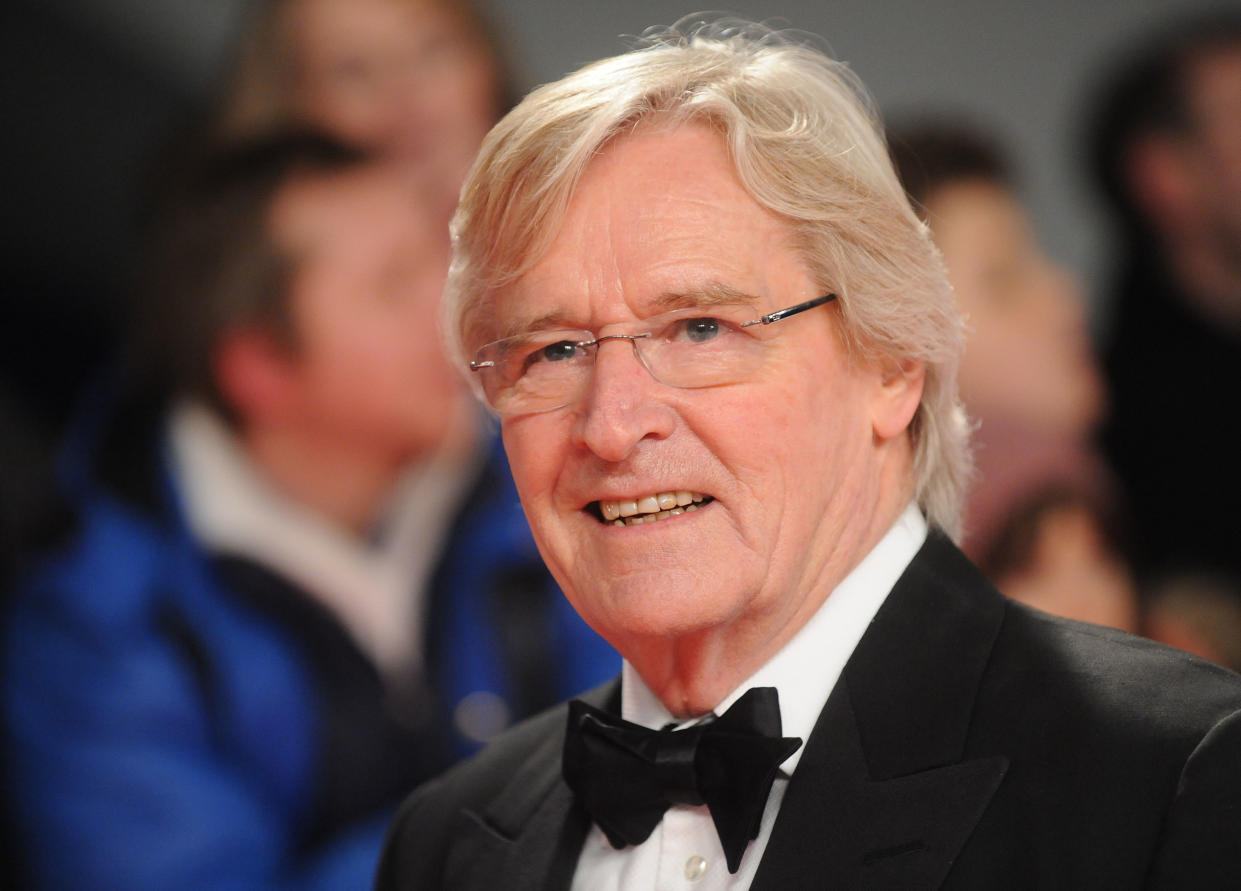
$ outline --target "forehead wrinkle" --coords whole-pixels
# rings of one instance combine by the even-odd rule
[[[570,287],[577,287],[588,300],[592,294],[622,294],[624,290],[618,257],[620,234],[628,232],[628,227],[616,225],[613,218],[617,214],[611,188],[584,189],[583,185],[597,170],[593,162],[586,170],[559,225],[559,234],[553,238],[544,254],[523,277],[517,295],[550,276],[553,293],[567,294]],[[580,330],[585,321],[562,304],[534,317],[524,315],[519,305],[497,329],[494,336],[499,339],[535,332],[561,329]],[[586,251],[588,237],[602,240],[608,247],[601,251]],[[566,285],[566,279],[576,282],[574,286]],[[589,192],[589,201],[582,193]]]
[[[641,318],[679,309],[764,305],[766,299],[711,276],[702,266],[703,256],[696,263],[705,274],[704,281],[680,285],[674,272],[664,289],[650,297],[634,290],[623,271],[624,258],[638,252],[633,261],[655,273],[648,258],[641,258],[652,239],[670,251],[664,219],[646,204],[635,208],[618,189],[613,157],[602,155],[587,168],[547,253],[523,278],[526,287],[551,275],[549,291],[565,297],[563,275],[582,288],[590,319],[571,309],[578,301],[565,301],[534,317],[524,312],[519,298],[492,336],[497,339],[556,329],[585,330],[595,321],[595,299],[618,299]],[[710,218],[712,228],[719,209],[718,202],[695,195],[678,195],[678,206],[693,205],[699,222]],[[690,225],[693,242],[703,237],[702,226]],[[684,246],[689,254],[701,254],[692,243]],[[644,277],[655,286],[662,273]],[[604,246],[587,251],[587,241]],[[525,287],[519,287],[515,296],[520,297]],[[671,258],[655,263],[658,268]]]
[[[717,281],[711,281],[703,285],[662,292],[651,299],[650,305],[659,312],[682,309],[705,308],[724,306],[756,306],[763,302],[761,298],[733,286]],[[566,310],[558,308],[531,319],[522,318],[509,321],[497,334],[497,340],[540,331],[563,329],[572,330],[587,330],[576,326],[581,321],[573,319]]]

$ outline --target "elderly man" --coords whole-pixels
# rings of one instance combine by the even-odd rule
[[[898,186],[873,117],[847,70],[816,52],[756,30],[672,34],[536,91],[492,131],[463,195],[448,293],[450,330],[488,402],[500,417],[519,492],[542,554],[575,608],[626,657],[620,681],[526,724],[410,798],[391,832],[378,888],[764,888],[1237,887],[1240,881],[1241,683],[1234,675],[1116,632],[1052,618],[1003,600],[950,543],[968,465],[965,428],[954,394],[961,329],[935,252]]]

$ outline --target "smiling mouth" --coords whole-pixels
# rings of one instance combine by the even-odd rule
[[[654,522],[696,510],[714,500],[713,497],[684,490],[663,492],[631,500],[605,501],[592,502],[587,508],[601,522],[615,526],[630,526]]]

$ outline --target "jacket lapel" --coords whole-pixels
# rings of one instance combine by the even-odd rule
[[[446,886],[456,889],[490,889],[500,887],[514,891],[560,891],[569,887],[591,822],[577,805],[560,772],[564,734],[563,729],[539,742],[507,785],[482,809],[469,813],[448,854],[445,872]],[[619,709],[619,681],[614,681],[579,698],[601,708]]]
[[[1003,601],[951,543],[934,532],[892,591],[851,658],[818,721],[788,789],[753,886],[755,890],[832,887],[938,888],[1003,778],[1008,763],[1001,756],[962,761],[975,696],[1004,613]]]

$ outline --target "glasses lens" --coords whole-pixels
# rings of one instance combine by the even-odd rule
[[[499,412],[524,412],[545,410],[562,405],[571,400],[582,380],[589,375],[593,362],[591,355],[593,336],[587,331],[557,330],[513,337],[488,345],[480,350],[476,361],[492,363],[480,371],[484,391],[488,402]]]
[[[769,337],[766,326],[743,327],[743,323],[753,322],[756,310],[750,304],[679,310],[653,317],[620,333],[596,335],[584,330],[558,330],[515,336],[487,345],[478,352],[476,362],[487,401],[500,413],[520,413],[552,410],[574,401],[590,379],[599,343],[615,339],[628,340],[652,375],[666,385],[684,388],[700,388],[738,383],[750,377],[762,362]]]
[[[707,315],[700,309],[670,313],[652,320],[651,337],[637,342],[638,349],[654,376],[670,386],[693,388],[724,385],[738,382],[746,378],[762,359],[763,339],[741,328],[741,323],[754,315],[751,307],[712,308]]]

